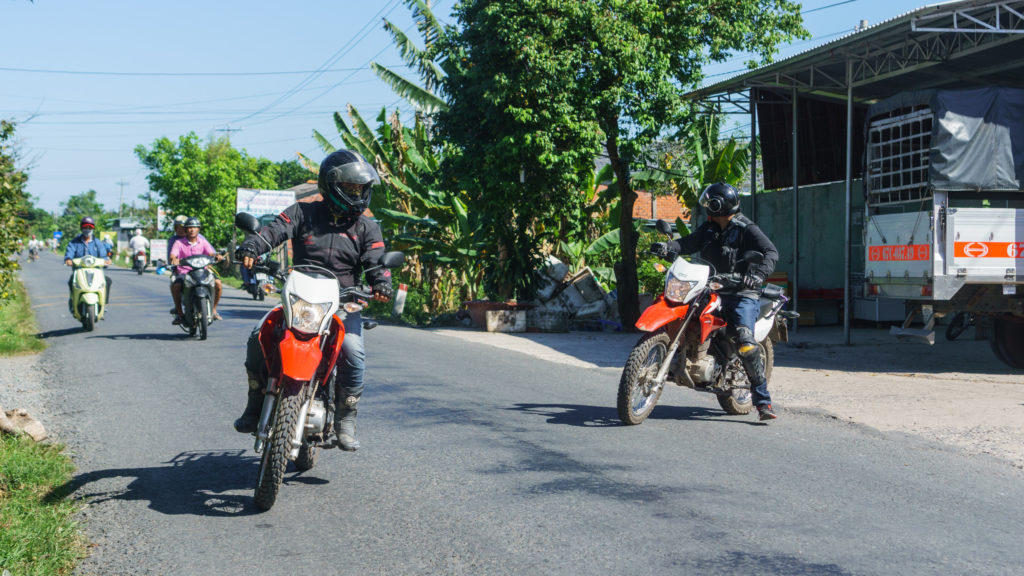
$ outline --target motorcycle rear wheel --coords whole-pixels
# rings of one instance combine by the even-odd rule
[[[624,424],[635,425],[642,423],[649,415],[656,405],[664,386],[652,382],[664,360],[668,351],[669,337],[663,329],[643,336],[630,353],[620,379],[617,400],[618,415]]]
[[[304,441],[300,448],[298,456],[294,462],[297,469],[301,471],[306,471],[311,469],[315,466],[319,453],[319,448]]]
[[[1024,331],[1024,324],[1001,318],[995,318],[992,333],[990,337],[990,346],[997,358],[1005,364],[1016,369],[1024,369]]]
[[[752,398],[748,389],[735,389],[728,393],[717,395],[718,402],[723,410],[730,415],[745,415],[750,413],[753,409]],[[770,382],[774,361],[774,346],[770,338],[766,338],[759,343],[759,351],[764,368],[764,373],[766,380]]]
[[[294,435],[302,406],[301,395],[294,394],[289,396],[282,397],[277,400],[276,414],[271,424],[271,434],[262,456],[258,473],[257,485],[254,492],[254,500],[257,507],[262,510],[269,510],[275,503],[287,466],[291,445],[291,439]]]

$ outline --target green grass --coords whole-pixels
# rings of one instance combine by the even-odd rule
[[[16,280],[14,298],[0,304],[0,356],[6,356],[37,353],[43,350],[46,346],[45,342],[37,337],[39,331],[29,298],[22,284]]]
[[[37,444],[25,435],[12,435],[0,434],[0,572],[7,570],[13,575],[23,576],[64,575],[71,573],[79,559],[85,556],[85,542],[73,517],[80,508],[78,504],[65,498],[67,490],[60,489],[70,481],[74,467],[71,461],[63,452],[63,446],[52,444]]]

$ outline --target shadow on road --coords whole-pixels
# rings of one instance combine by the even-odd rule
[[[150,333],[146,334],[136,333],[105,335],[98,334],[86,338],[91,339],[100,338],[114,340],[149,340],[172,341],[182,340],[192,338],[180,330],[179,332],[161,333]]]
[[[245,455],[246,450],[224,450],[180,453],[162,466],[100,470],[79,474],[69,482],[53,490],[46,496],[45,501],[53,502],[69,496],[94,505],[111,500],[148,501],[151,509],[164,514],[224,517],[239,517],[260,513],[252,503],[251,491],[254,487],[257,474],[258,458],[254,455]],[[327,479],[303,476],[291,469],[284,483],[327,484]],[[118,478],[132,478],[126,488],[110,480]]]
[[[509,409],[548,417],[547,423],[574,426],[591,427],[625,426],[619,419],[615,406],[592,406],[569,404],[542,404],[520,403]],[[729,417],[722,411],[699,407],[657,406],[647,418],[651,420],[703,420],[736,423],[760,424],[756,421],[747,422]]]
[[[80,325],[75,327],[59,329],[38,333],[36,338],[46,339],[65,336],[82,332],[85,330]]]
[[[241,319],[260,320],[269,310],[269,308],[265,309],[241,308],[237,309],[231,308],[226,308],[222,305],[218,310],[221,315],[224,319]]]

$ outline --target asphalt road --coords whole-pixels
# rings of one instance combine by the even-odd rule
[[[793,413],[770,425],[723,414],[712,396],[683,391],[667,395],[649,420],[637,428],[619,425],[614,406],[620,358],[611,357],[598,369],[562,364],[426,331],[385,325],[367,333],[368,372],[359,419],[359,453],[323,452],[316,468],[303,474],[290,471],[273,510],[261,514],[251,503],[257,465],[250,438],[230,428],[244,402],[243,341],[268,306],[228,288],[208,341],[189,340],[170,322],[167,278],[112,268],[114,283],[108,318],[85,334],[67,311],[66,269],[49,253],[22,273],[49,348],[43,353],[52,387],[49,427],[67,446],[78,467],[72,489],[90,503],[82,516],[86,534],[95,544],[77,574],[666,574],[787,574],[812,575],[1019,574],[1024,563],[1024,476],[999,460],[973,457],[904,435],[887,435],[818,415]]]

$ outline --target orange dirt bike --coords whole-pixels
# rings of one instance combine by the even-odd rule
[[[358,286],[339,289],[338,279],[331,271],[316,265],[296,265],[285,275],[274,261],[263,266],[254,266],[252,271],[266,273],[284,282],[280,297],[283,305],[271,309],[261,321],[258,338],[266,365],[265,399],[257,427],[254,450],[261,455],[254,501],[260,509],[269,510],[275,502],[289,460],[300,470],[309,470],[315,465],[319,448],[330,444],[335,404],[334,368],[338,360],[345,334],[343,322],[347,314],[360,312],[366,304],[361,300],[349,301],[353,298],[372,299],[372,287]],[[259,222],[249,214],[239,213],[234,221],[237,227],[258,236]],[[381,257],[378,266],[395,269],[404,263],[404,253],[388,252]],[[368,329],[377,325],[371,321],[364,321],[363,326]]]
[[[631,351],[620,379],[617,400],[618,415],[624,423],[634,425],[642,423],[655,407],[667,382],[716,395],[723,410],[732,415],[747,414],[753,409],[750,384],[722,313],[721,295],[738,291],[742,285],[742,276],[733,272],[718,275],[712,265],[698,258],[688,259],[672,254],[673,264],[667,269],[664,292],[643,313],[635,325],[645,333]],[[753,329],[766,379],[770,380],[774,361],[774,342],[789,340],[785,318],[797,318],[798,313],[781,310],[788,300],[781,287],[769,284],[762,289],[760,314]],[[765,256],[759,252],[747,251],[740,260],[758,264]],[[658,220],[658,230],[671,235],[670,224]]]

